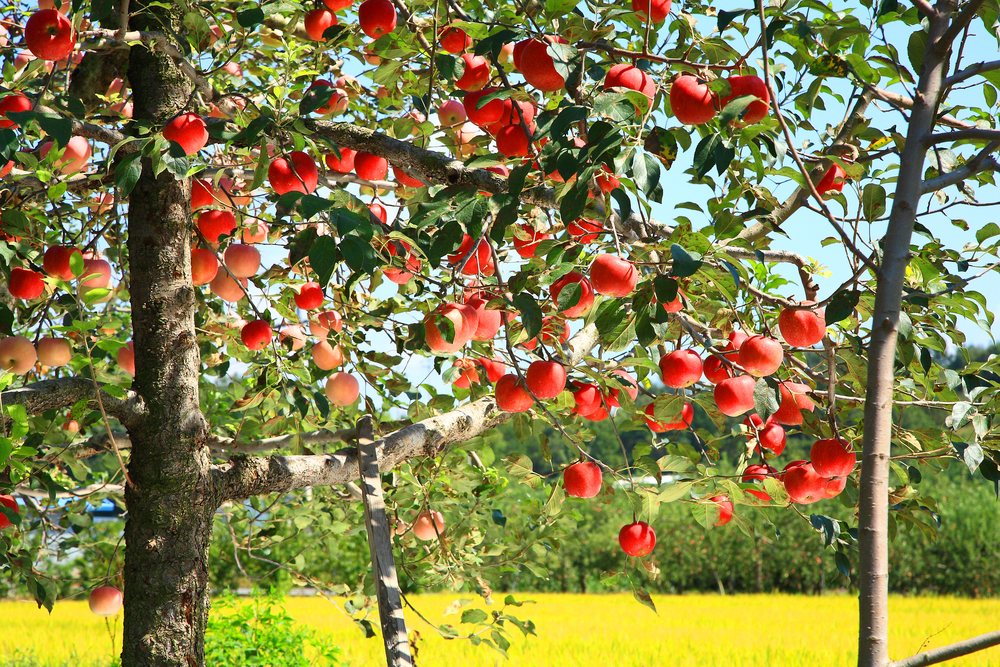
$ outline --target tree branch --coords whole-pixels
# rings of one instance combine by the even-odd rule
[[[985,171],[1000,171],[1000,163],[991,155],[1000,145],[1000,141],[994,141],[988,145],[975,157],[960,168],[921,183],[921,194],[935,192],[951,185],[957,184],[978,173]]]
[[[978,140],[995,141],[1000,140],[1000,130],[984,128],[971,128],[949,132],[932,134],[928,140],[930,144],[935,144],[955,141],[970,140]]]
[[[936,664],[995,646],[1000,645],[1000,630],[998,630],[946,646],[920,653],[904,659],[891,662],[889,667],[921,667]]]
[[[216,501],[239,500],[262,494],[315,486],[330,486],[349,483],[359,478],[357,447],[349,447],[329,455],[253,457],[234,457],[230,462],[214,466]],[[514,415],[498,409],[494,398],[490,395],[449,412],[403,428],[377,441],[375,446],[378,453],[379,469],[383,472],[391,471],[407,460],[418,457],[432,457],[441,454],[449,445],[467,441],[509,420]],[[599,341],[596,325],[590,324],[577,333],[566,345],[565,355],[570,366],[580,363]]]
[[[26,386],[8,390],[0,393],[0,400],[4,406],[17,405],[24,406],[28,414],[40,414],[51,409],[64,409],[72,406],[81,400],[88,399],[88,407],[96,409],[98,405],[92,379],[73,377],[40,381]],[[145,415],[145,405],[141,397],[134,392],[127,392],[127,398],[123,400],[101,391],[101,400],[108,414],[116,418],[127,427],[135,423]],[[4,423],[10,418],[3,416]]]
[[[971,21],[985,0],[971,0],[965,4],[951,23],[940,39],[935,42],[935,46],[939,53],[943,55],[950,50],[952,44],[959,34]]]
[[[1000,69],[1000,60],[985,62],[978,62],[960,71],[945,79],[944,84],[945,88],[949,88],[960,82],[977,75],[987,72],[994,71]]]
[[[907,109],[912,109],[914,102],[912,99],[906,96],[879,88],[871,87],[875,95],[892,105]],[[937,122],[947,126],[959,129],[964,129],[975,128],[974,124],[969,122],[960,120],[950,115],[942,115],[937,118]]]

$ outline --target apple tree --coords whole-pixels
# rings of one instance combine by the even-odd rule
[[[3,420],[0,564],[49,608],[54,599],[44,563],[74,548],[104,554],[94,611],[113,614],[124,589],[123,665],[202,665],[209,598],[207,558],[213,529],[230,531],[236,552],[259,560],[258,546],[280,552],[283,525],[327,543],[348,531],[369,533],[375,578],[310,583],[348,594],[362,624],[365,594],[378,599],[390,664],[409,662],[395,568],[424,585],[473,588],[489,600],[495,574],[522,566],[544,576],[532,555],[573,537],[567,504],[628,495],[636,516],[620,533],[621,568],[643,603],[642,576],[655,576],[657,507],[684,502],[704,526],[766,532],[769,513],[792,510],[814,525],[860,591],[859,666],[886,667],[888,540],[898,529],[934,533],[935,499],[920,493],[919,478],[956,463],[998,485],[993,359],[945,370],[935,354],[963,344],[970,321],[992,327],[991,305],[979,283],[996,273],[1000,226],[980,219],[995,203],[997,71],[997,0],[822,3],[794,0],[722,10],[702,2],[549,0],[298,2],[47,0],[9,4],[0,27],[4,79],[0,102],[4,299],[0,308]],[[557,480],[538,477],[524,455],[495,460],[490,432],[506,421],[524,438],[549,424],[580,457]],[[592,423],[609,419],[616,429],[649,429],[653,438],[615,461],[591,456]],[[476,632],[440,629],[505,651],[511,627],[534,629],[505,609],[496,615],[462,614]],[[103,501],[128,512],[123,538],[110,555],[91,544],[87,508]],[[1000,642],[995,633],[893,663],[926,665]],[[782,461],[787,426],[815,439],[809,461]],[[804,506],[830,497],[857,511],[855,523],[808,513]],[[909,405],[941,410],[941,429],[909,429],[903,415]],[[815,259],[793,249],[820,237],[825,255]],[[715,422],[687,439],[695,408]],[[497,512],[495,502],[524,497],[518,514]],[[720,465],[735,433],[737,469]],[[825,284],[824,262],[843,265]],[[294,555],[272,565],[295,572]]]

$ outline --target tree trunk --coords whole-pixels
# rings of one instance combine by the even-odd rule
[[[883,254],[874,307],[869,354],[859,504],[859,667],[884,667],[889,663],[888,646],[888,482],[890,465],[895,355],[905,271],[909,262],[910,242],[921,191],[923,166],[947,64],[947,51],[940,52],[938,42],[949,24],[946,16],[931,19],[926,51],[908,128],[905,147],[901,157],[896,190],[887,230],[882,246]]]
[[[204,635],[209,606],[207,561],[215,503],[211,484],[209,450],[203,445],[208,428],[199,406],[200,357],[194,328],[195,298],[190,266],[191,221],[189,180],[178,181],[166,170],[155,178],[150,160],[142,160],[142,175],[131,195],[128,216],[129,271],[136,372],[134,387],[145,400],[148,415],[128,430],[132,446],[128,469],[131,482],[125,493],[128,515],[125,534],[123,667],[201,667],[204,663]],[[179,111],[187,102],[191,85],[169,57],[140,46],[132,46],[128,74],[134,96],[134,118],[161,124]]]

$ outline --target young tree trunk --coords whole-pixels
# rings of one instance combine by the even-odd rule
[[[911,236],[921,192],[923,165],[933,125],[943,77],[947,69],[947,48],[938,43],[948,26],[947,14],[931,20],[921,74],[908,128],[905,147],[901,156],[896,190],[887,230],[882,247],[883,252],[873,314],[865,408],[859,507],[859,667],[884,667],[889,664],[888,645],[888,485],[890,462],[895,355],[905,271],[909,261]]]
[[[198,385],[200,362],[194,324],[196,301],[191,275],[189,250],[192,232],[189,180],[177,181],[167,170],[154,177],[151,161],[142,160],[142,175],[131,195],[128,216],[129,271],[136,372],[134,387],[146,402],[147,416],[129,429],[132,447],[128,469],[131,483],[125,490],[128,518],[125,531],[125,609],[122,662],[124,667],[201,667],[204,663],[204,633],[209,608],[207,560],[215,502],[211,484],[209,450],[203,445],[208,428],[200,410]],[[135,118],[161,124],[186,105],[191,85],[168,56],[138,46],[132,46],[128,73],[133,92]]]

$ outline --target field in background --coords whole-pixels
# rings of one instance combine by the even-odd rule
[[[853,664],[857,628],[856,599],[848,596],[806,597],[777,595],[720,597],[716,595],[654,596],[658,616],[626,595],[589,595],[529,594],[517,598],[537,602],[513,611],[515,617],[534,620],[539,635],[525,640],[516,629],[508,663],[487,647],[472,647],[467,640],[443,641],[432,628],[407,610],[409,628],[420,632],[418,667],[453,667],[507,665],[511,667],[542,667],[589,664],[635,667],[658,664],[686,667],[721,665],[760,667]],[[0,664],[85,667],[110,655],[110,641],[104,620],[90,614],[85,602],[58,602],[52,615],[30,603],[0,603],[4,631],[0,637]],[[1000,600],[895,597],[891,602],[891,656],[898,659],[924,648],[939,646],[1000,628]],[[333,604],[321,598],[288,598],[285,607],[294,617],[331,637],[354,667],[385,664],[380,640],[366,640]],[[411,597],[411,602],[428,618],[457,625],[458,616],[442,617],[443,610],[459,595],[437,594]],[[1000,667],[1000,647],[948,663],[955,667]],[[16,649],[41,658],[38,662],[11,662]],[[121,643],[120,616],[117,620],[116,649]]]

